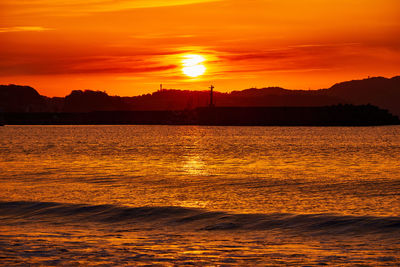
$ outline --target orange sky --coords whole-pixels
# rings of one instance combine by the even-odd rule
[[[315,89],[329,87],[336,82],[373,76],[391,77],[400,74],[400,0],[231,0],[85,0],[0,0],[0,84],[14,83],[34,86],[44,96],[64,96],[74,89],[104,90],[113,95],[131,96],[156,91],[162,82],[165,88],[204,90],[212,83],[218,91],[233,91],[251,87],[280,86],[291,89]],[[207,60],[203,63],[206,68],[205,74],[196,78],[186,77],[182,71],[182,61],[187,54],[201,55]]]

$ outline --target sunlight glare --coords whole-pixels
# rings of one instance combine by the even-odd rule
[[[189,54],[191,55],[185,55],[183,61],[182,59],[182,64],[183,66],[182,71],[186,76],[193,77],[197,77],[204,74],[206,70],[206,67],[202,64],[205,60],[204,56],[193,54]]]

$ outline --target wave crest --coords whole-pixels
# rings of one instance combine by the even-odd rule
[[[203,230],[207,231],[218,230],[270,230],[274,229],[291,230],[298,232],[312,232],[326,234],[393,233],[400,234],[400,217],[356,216],[328,214],[289,214],[285,213],[257,214],[235,214],[223,212],[180,207],[128,207],[112,205],[95,205],[73,204],[46,202],[30,202],[21,201],[17,202],[0,202],[0,217],[4,220],[11,220],[35,222],[71,222],[78,223],[93,222],[109,224],[119,224],[125,226],[143,223],[166,227],[183,226],[192,230]]]

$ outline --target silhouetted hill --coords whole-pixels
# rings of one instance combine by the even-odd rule
[[[183,110],[192,109],[198,107],[203,107],[208,105],[209,97],[209,91],[200,91],[178,90],[171,89],[169,90],[161,90],[148,94],[140,96],[132,97],[124,97],[124,101],[129,105],[129,110]],[[224,94],[216,92],[215,96],[216,95],[220,96]]]
[[[46,98],[40,95],[36,90],[31,87],[27,86],[21,86],[10,84],[12,85],[0,85],[0,111],[7,112],[39,112],[48,110],[46,100]]]
[[[277,87],[256,89],[254,88],[241,91],[234,91],[220,98],[216,98],[217,106],[243,106],[241,107],[250,106],[317,106],[332,105],[340,103],[348,103],[337,97],[323,94],[321,94],[317,91],[289,90]]]
[[[110,96],[104,92],[87,90],[83,91],[77,90],[64,98],[50,98],[39,95],[35,89],[27,86],[7,85],[9,86],[0,86],[0,111],[13,112],[36,112],[40,111],[55,112],[81,112],[104,111],[130,111],[139,110],[143,111],[178,110],[187,110],[207,106],[209,101],[209,91],[167,90],[161,90],[148,94],[132,97]],[[258,89],[254,88],[226,93],[215,92],[214,96],[216,107],[249,107],[272,106],[280,107],[285,106],[307,107],[316,106],[327,106],[341,104],[351,104],[362,105],[371,104],[388,110],[395,115],[400,116],[400,80],[400,76],[389,78],[377,77],[338,83],[328,89],[314,90],[289,90],[277,87],[262,88]]]
[[[368,103],[390,110],[394,114],[400,116],[400,75],[389,79],[382,77],[377,77],[361,80],[357,80],[340,83],[337,84],[328,89],[326,93],[331,96],[339,97],[353,104],[368,104]]]
[[[128,110],[130,106],[126,104],[121,97],[115,96],[113,97],[104,92],[87,90],[83,91],[79,90],[75,90],[71,92],[71,94],[66,96],[64,102],[62,109],[63,112],[78,112],[103,111]]]

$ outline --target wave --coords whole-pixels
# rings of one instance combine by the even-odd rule
[[[76,223],[95,222],[115,225],[119,224],[125,226],[142,223],[160,226],[184,226],[190,229],[207,231],[220,230],[230,231],[235,230],[269,230],[278,229],[295,231],[299,233],[310,232],[325,234],[340,234],[383,233],[400,234],[400,217],[357,216],[328,214],[294,214],[282,213],[260,214],[239,214],[180,207],[128,207],[112,205],[92,205],[45,202],[32,202],[20,201],[18,202],[0,202],[0,217],[3,222],[7,220],[38,223],[43,222],[60,222],[67,223],[72,222]]]

